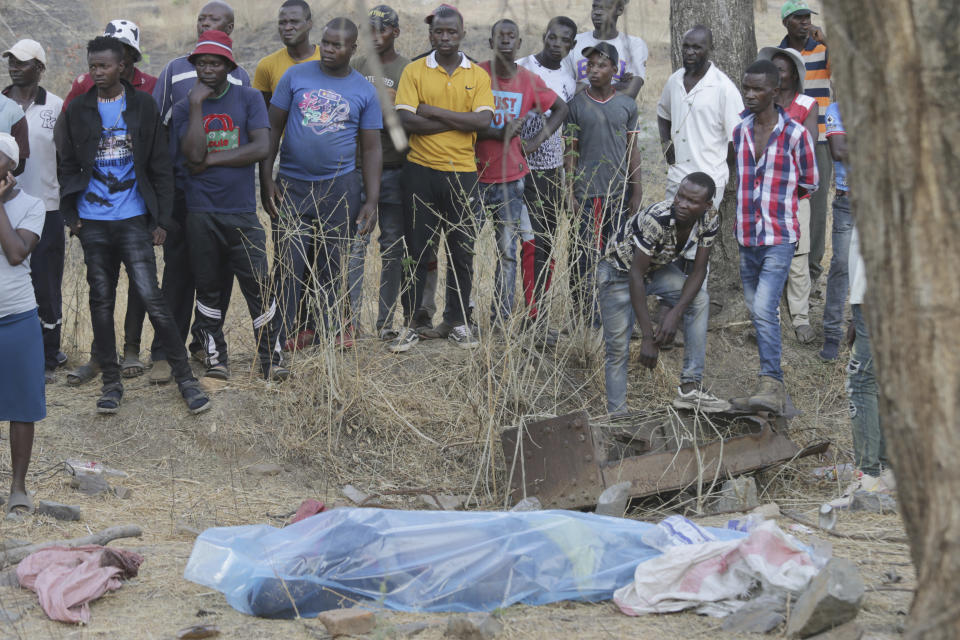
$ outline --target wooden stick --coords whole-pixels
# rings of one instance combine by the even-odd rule
[[[134,524],[110,527],[92,535],[65,540],[45,542],[14,548],[0,554],[0,569],[16,564],[36,551],[52,547],[77,547],[87,545],[105,545],[113,540],[123,538],[138,537],[142,536],[142,529]]]
[[[804,525],[838,538],[853,540],[873,542],[885,542],[901,544],[908,544],[909,540],[905,537],[889,536],[872,536],[860,534],[846,534],[826,529],[796,514],[786,511],[781,511],[781,515],[800,524]]]

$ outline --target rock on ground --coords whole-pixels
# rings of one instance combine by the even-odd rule
[[[346,635],[362,635],[371,632],[376,624],[376,618],[373,611],[357,608],[331,610],[322,612],[317,616],[317,620],[321,622],[331,636],[336,637]]]
[[[897,503],[895,498],[889,494],[862,490],[857,490],[850,501],[850,511],[863,511],[882,514],[885,513],[897,513]]]
[[[490,640],[502,631],[503,627],[501,622],[489,614],[476,614],[467,616],[457,616],[449,618],[445,635],[463,640]]]
[[[865,587],[856,566],[848,560],[833,557],[827,564],[813,579],[808,587],[801,595],[792,609],[787,626],[787,636],[793,638],[805,638],[842,625],[854,619],[857,615],[865,593]]]
[[[79,507],[48,501],[40,500],[37,505],[36,512],[40,514],[51,516],[58,520],[67,521],[77,521],[81,519],[82,514]]]
[[[741,477],[725,481],[718,496],[708,508],[708,513],[717,513],[735,511],[749,511],[759,505],[756,483],[754,477]]]
[[[629,500],[629,493],[632,483],[628,481],[625,481],[606,488],[599,496],[595,513],[599,515],[618,517],[622,517],[626,510],[627,504]]]

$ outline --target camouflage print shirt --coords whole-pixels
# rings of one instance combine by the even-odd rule
[[[606,258],[616,267],[621,270],[630,270],[635,248],[650,256],[651,260],[649,271],[652,272],[672,262],[679,256],[693,259],[699,247],[708,248],[712,246],[719,229],[720,222],[718,213],[712,206],[699,221],[695,223],[683,248],[677,251],[677,230],[673,207],[673,200],[666,200],[649,206],[631,217],[617,233],[615,242],[608,243]]]

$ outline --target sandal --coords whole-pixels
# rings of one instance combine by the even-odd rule
[[[125,378],[134,378],[143,375],[145,371],[145,364],[139,360],[139,351],[129,347],[124,350],[124,357],[120,363],[121,375]]]
[[[6,509],[6,519],[16,521],[21,520],[23,516],[34,512],[34,505],[32,500],[28,494],[20,492],[11,492]]]
[[[67,374],[67,384],[71,386],[77,386],[93,380],[100,372],[100,367],[98,363],[91,359],[91,360],[72,371]]]
[[[204,412],[212,407],[209,397],[200,387],[196,379],[190,379],[178,384],[179,390],[183,399],[187,406],[189,412],[195,415]]]
[[[98,413],[105,414],[113,414],[118,412],[123,396],[123,386],[119,382],[106,385],[101,389],[101,395],[96,404]]]

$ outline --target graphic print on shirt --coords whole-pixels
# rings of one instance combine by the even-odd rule
[[[136,179],[132,176],[125,180],[121,180],[118,176],[124,176],[128,173],[132,173],[133,160],[132,139],[127,133],[125,129],[117,130],[108,128],[104,130],[99,141],[92,178],[106,185],[108,193],[113,194],[129,191],[135,185]],[[88,189],[85,198],[92,203],[107,207],[111,205],[110,201],[96,194],[93,189]]]
[[[515,92],[510,92],[495,90],[493,91],[495,106],[495,110],[493,119],[491,125],[494,128],[503,128],[506,123],[519,117],[522,105],[523,98],[523,94]]]
[[[46,129],[54,129],[58,118],[58,112],[52,109],[46,109],[40,112],[39,116],[42,122],[42,127]]]
[[[298,106],[303,115],[302,126],[309,128],[317,135],[333,132],[345,129],[350,113],[350,106],[348,102],[344,101],[341,95],[334,91],[323,89],[317,89],[303,93]]]
[[[577,63],[577,73],[578,81],[588,81],[587,67],[590,59],[582,58]],[[621,59],[619,61],[619,67],[617,73],[613,76],[613,80],[618,82],[627,71],[627,64],[625,60]]]
[[[233,119],[227,114],[210,114],[203,117],[203,125],[207,140],[207,148],[208,152],[218,152],[239,148],[239,130],[235,127]]]

